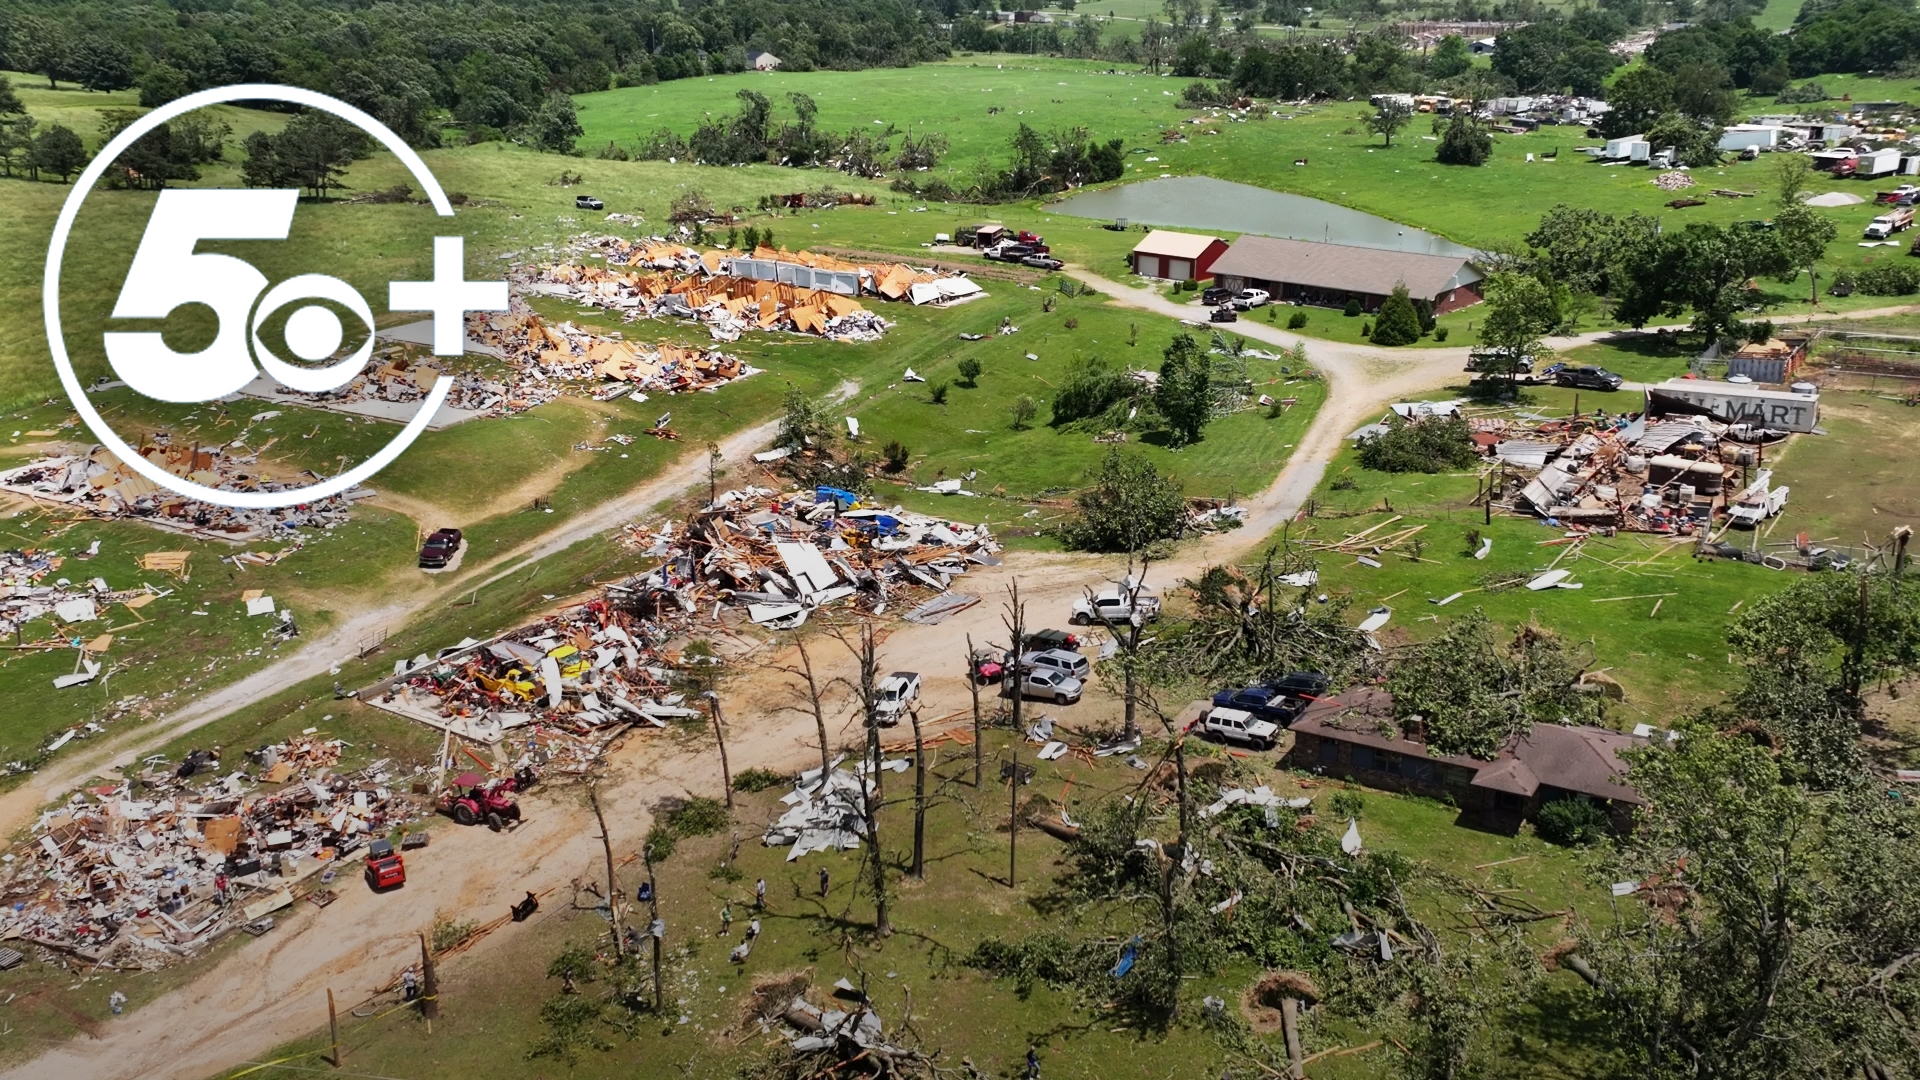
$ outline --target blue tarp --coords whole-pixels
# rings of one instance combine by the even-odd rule
[[[845,509],[859,502],[860,497],[852,492],[827,486],[818,486],[815,493],[816,501],[833,500],[840,509]]]
[[[1137,948],[1141,938],[1136,935],[1127,945],[1119,961],[1110,973],[1116,978],[1126,976],[1133,967],[1137,958]]]

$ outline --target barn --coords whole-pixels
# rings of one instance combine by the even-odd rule
[[[1150,232],[1132,251],[1130,258],[1135,273],[1146,277],[1178,281],[1199,280],[1212,276],[1212,267],[1216,259],[1229,250],[1228,244],[1217,237],[1157,229]]]

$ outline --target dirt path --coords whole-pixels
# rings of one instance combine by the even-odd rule
[[[434,582],[434,587],[393,603],[349,613],[339,625],[289,655],[229,685],[190,702],[155,723],[125,731],[56,761],[0,799],[0,835],[7,835],[32,820],[44,804],[61,799],[78,784],[103,771],[131,765],[140,750],[191,732],[285,687],[328,672],[332,666],[355,655],[362,641],[384,630],[400,627],[438,601],[491,583],[522,568],[626,522],[705,480],[707,465],[705,452],[689,451],[649,481],[484,564]],[[778,432],[776,420],[734,434],[718,444],[727,461],[740,461],[761,448]],[[834,392],[841,401],[858,391],[857,383],[842,382]]]

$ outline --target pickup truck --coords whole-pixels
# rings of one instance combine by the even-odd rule
[[[1913,224],[1914,211],[1911,207],[1895,209],[1874,218],[1864,231],[1865,239],[1879,240],[1886,239],[1896,232],[1905,230]]]
[[[1271,299],[1271,294],[1264,290],[1252,288],[1248,288],[1241,291],[1232,298],[1231,305],[1236,309],[1245,311],[1254,309],[1268,304]]]
[[[877,685],[875,707],[877,722],[883,726],[891,726],[898,723],[899,719],[919,697],[921,686],[921,676],[916,672],[898,671],[890,674]]]
[[[1323,674],[1297,671],[1272,684],[1227,689],[1217,692],[1212,700],[1215,707],[1237,709],[1284,726],[1289,725],[1301,714],[1312,700],[1325,693],[1330,681]]]
[[[1097,623],[1129,624],[1137,611],[1143,622],[1158,620],[1161,605],[1160,599],[1142,590],[1132,598],[1134,603],[1130,604],[1128,590],[1114,585],[1090,597],[1082,597],[1074,602],[1070,622],[1075,625],[1091,625]]]
[[[596,210],[604,210],[604,204],[602,200],[590,195],[577,195],[575,203],[577,209]]]
[[[1272,722],[1258,718],[1243,710],[1215,706],[1207,712],[1201,722],[1201,736],[1209,741],[1240,743],[1259,750],[1271,749],[1277,739],[1279,728]]]

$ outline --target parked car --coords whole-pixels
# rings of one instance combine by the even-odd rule
[[[1215,323],[1229,323],[1238,321],[1238,314],[1232,306],[1222,305],[1212,309],[1209,315],[1209,321]]]
[[[1209,306],[1215,306],[1229,301],[1234,295],[1234,291],[1217,285],[1202,289],[1200,299],[1203,304]]]
[[[1241,310],[1250,310],[1268,304],[1271,300],[1271,295],[1267,291],[1248,287],[1235,295],[1232,301],[1232,307]]]
[[[1025,258],[1042,253],[1031,245],[1012,242],[1005,242],[987,249],[983,253],[986,258],[1006,262],[1022,262]]]
[[[1622,377],[1603,368],[1590,365],[1562,367],[1555,375],[1555,383],[1562,387],[1611,391],[1616,391],[1621,387],[1624,381]]]
[[[418,559],[419,567],[425,569],[440,569],[446,567],[457,554],[462,542],[462,530],[451,528],[442,528],[432,533],[422,545]]]
[[[890,726],[897,723],[902,716],[920,696],[921,678],[917,672],[897,671],[884,678],[876,688],[875,709],[878,723],[884,726]]]
[[[1053,670],[1083,680],[1090,674],[1090,663],[1083,654],[1059,649],[1048,649],[1024,653],[1019,660],[1022,670]]]
[[[1096,622],[1129,623],[1137,609],[1143,621],[1152,621],[1158,619],[1161,599],[1143,590],[1131,595],[1129,589],[1114,584],[1089,597],[1082,597],[1074,602],[1070,619],[1074,625],[1091,625]]]
[[[1048,669],[1038,669],[1025,672],[1019,682],[1018,691],[1023,698],[1050,700],[1060,705],[1073,704],[1080,699],[1082,691],[1082,681],[1064,672]],[[1001,697],[1014,697],[1016,687],[1015,680],[1007,679],[1002,682]]]
[[[1277,739],[1279,728],[1275,723],[1258,718],[1243,710],[1216,706],[1208,711],[1200,724],[1202,737],[1210,741],[1239,743],[1260,750],[1271,749]]]
[[[576,208],[588,210],[604,210],[604,204],[602,200],[596,197],[588,195],[578,195],[575,202]]]
[[[1023,265],[1034,268],[1052,271],[1061,269],[1064,265],[1062,261],[1045,254],[1034,254],[1020,260]]]
[[[1214,706],[1240,710],[1283,726],[1290,725],[1305,709],[1310,702],[1325,692],[1328,686],[1328,679],[1322,673],[1298,672],[1270,684],[1228,689],[1217,692],[1212,699]]]
[[[1071,633],[1054,629],[1044,629],[1026,635],[1022,644],[1024,649],[1031,651],[1054,649],[1076,651],[1082,644],[1078,636]]]

